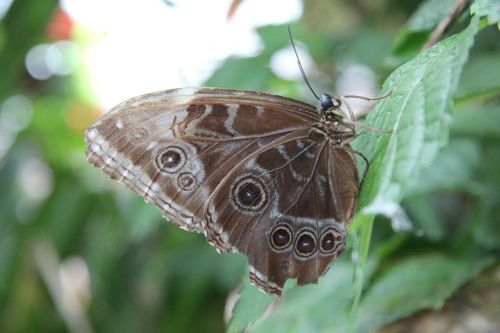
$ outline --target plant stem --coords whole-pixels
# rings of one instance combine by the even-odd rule
[[[448,28],[453,22],[462,12],[465,8],[469,1],[470,0],[456,0],[455,4],[454,4],[449,13],[436,27],[429,37],[425,44],[423,45],[422,50],[429,48],[440,40],[445,32]]]
[[[355,258],[356,265],[354,269],[353,290],[353,303],[351,309],[349,324],[349,333],[355,333],[357,328],[358,320],[359,305],[361,297],[363,291],[365,270],[369,251],[374,219],[374,215],[370,214],[371,215],[360,214],[353,223],[357,226],[354,230],[359,236],[353,245],[353,252],[357,258]]]

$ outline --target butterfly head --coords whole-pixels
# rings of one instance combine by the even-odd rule
[[[341,100],[327,93],[323,93],[318,99],[319,103],[319,110],[322,120],[320,127],[330,138],[333,141],[337,144],[347,143],[357,136],[354,125],[349,119],[348,115],[343,108],[343,104]]]
[[[319,98],[319,106],[321,115],[324,121],[334,123],[334,124],[343,123],[346,118],[346,115],[344,111],[341,107],[342,103],[341,100],[327,93],[323,93]]]
[[[332,108],[337,109],[340,107],[341,103],[342,102],[338,99],[329,94],[325,93],[324,93],[320,96],[319,100],[322,112]]]

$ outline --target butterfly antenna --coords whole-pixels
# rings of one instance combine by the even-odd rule
[[[310,90],[317,100],[321,100],[320,99],[313,89],[311,85],[308,80],[301,63],[293,39],[290,26],[288,26],[288,30],[291,43],[295,53],[299,68],[301,72],[303,78]]]

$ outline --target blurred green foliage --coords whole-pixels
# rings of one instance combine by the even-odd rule
[[[450,27],[437,46],[421,53],[423,43],[453,5],[453,1],[328,1],[304,2],[304,17],[292,26],[296,39],[305,44],[322,75],[312,74],[310,78],[317,90],[334,91],[343,66],[352,62],[366,65],[376,73],[385,91],[393,91],[393,97],[379,103],[366,122],[374,128],[394,130],[393,135],[362,134],[354,145],[374,160],[364,184],[359,217],[352,223],[352,247],[318,284],[299,288],[290,282],[280,303],[248,285],[245,257],[238,255],[219,256],[200,235],[187,233],[164,221],[157,210],[115,184],[85,162],[83,132],[98,113],[74,77],[55,77],[43,82],[34,80],[24,71],[24,56],[32,46],[50,40],[45,30],[57,6],[57,1],[15,0],[0,25],[0,119],[14,119],[15,124],[30,120],[16,131],[0,132],[6,150],[0,161],[0,332],[89,332],[91,327],[95,332],[211,332],[248,330],[259,332],[369,332],[424,309],[439,309],[459,287],[500,265],[500,33],[498,29],[500,10],[495,0],[476,0]],[[259,32],[264,45],[260,54],[249,58],[229,58],[208,81],[206,85],[265,91],[311,101],[311,97],[302,81],[289,81],[275,75],[268,64],[275,52],[289,46],[286,25],[262,27]],[[57,293],[63,270],[81,267],[79,259],[88,267],[90,290],[79,289],[76,308]],[[412,222],[410,231],[394,231],[384,217],[375,218],[374,212],[385,212],[377,199],[402,207]],[[227,298],[242,283],[242,289],[227,327],[222,318]],[[23,112],[8,113],[4,103],[24,106]],[[368,205],[376,208],[369,214],[362,209]],[[261,318],[270,303],[273,311]]]

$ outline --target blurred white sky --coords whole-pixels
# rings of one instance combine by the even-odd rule
[[[126,99],[139,94],[176,87],[200,85],[226,57],[233,55],[251,55],[257,53],[262,46],[254,28],[269,24],[281,24],[299,19],[302,13],[302,2],[298,0],[244,0],[229,23],[226,18],[231,1],[183,0],[172,1],[175,6],[168,6],[163,0],[62,0],[61,5],[83,31],[93,37],[82,58],[88,71],[90,84],[93,88],[98,104],[107,109]]]

